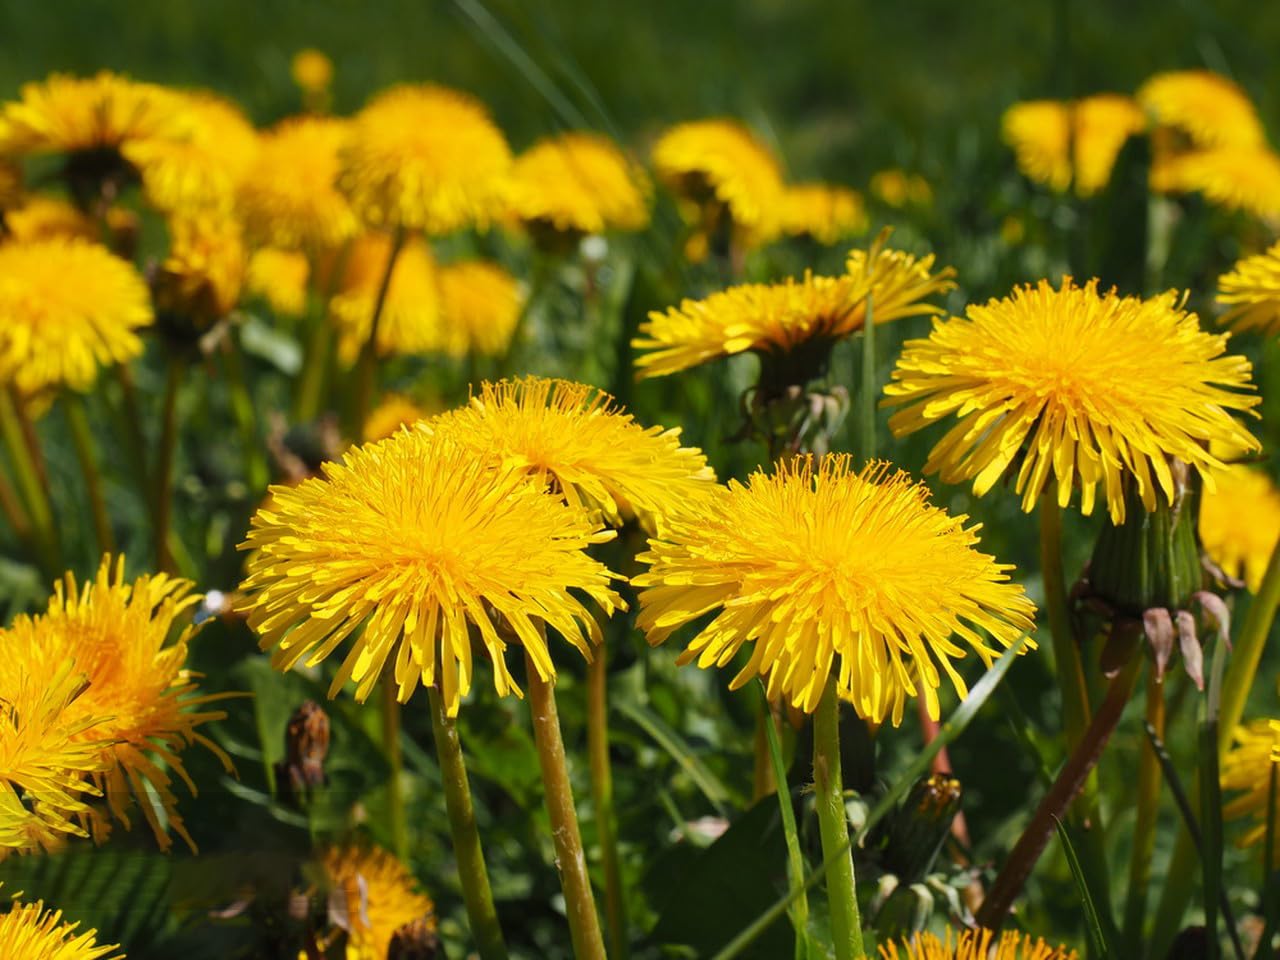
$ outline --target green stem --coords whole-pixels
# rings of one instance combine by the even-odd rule
[[[71,432],[75,452],[85,480],[98,545],[102,553],[113,553],[115,549],[114,539],[102,489],[102,482],[92,432],[82,398],[76,391],[66,390],[63,397],[63,407]]]
[[[184,360],[175,353],[168,360],[161,421],[161,432],[153,498],[155,503],[154,547],[157,566],[163,572],[173,572],[175,564],[169,545],[170,524],[172,515],[173,475],[178,435],[177,424],[177,394],[186,365]]]
[[[4,475],[0,473],[0,508],[18,540],[24,548],[30,550],[34,549],[31,524],[26,512],[15,491]]]
[[[575,960],[604,960],[606,954],[586,864],[571,787],[552,682],[541,679],[531,658],[526,654],[529,700],[533,721],[534,735],[544,787],[546,804],[551,823],[558,871],[564,896]]]
[[[382,700],[381,718],[384,749],[389,768],[388,797],[388,810],[394,851],[402,860],[407,856],[409,844],[403,780],[403,754],[401,742],[401,708],[397,698],[397,686],[391,676],[387,675],[381,680]]]
[[[774,723],[773,711],[767,702],[757,710],[755,721],[755,730],[753,740],[753,775],[752,802],[754,803],[775,792],[777,787],[769,749],[769,739],[765,729]],[[777,458],[771,454],[770,461],[774,462]]]
[[[333,263],[323,290],[316,283],[313,287],[314,296],[309,315],[311,329],[305,350],[302,373],[294,400],[293,416],[294,422],[309,422],[317,418],[320,412],[332,350],[333,329],[328,314],[332,297],[342,282],[350,255],[352,245],[349,240],[340,250]],[[318,258],[314,255],[309,258],[309,281],[317,277]]]
[[[826,877],[832,937],[837,960],[854,960],[865,956],[856,891],[852,851],[849,846],[848,820],[844,800],[839,739],[839,703],[835,678],[830,677],[818,706],[813,725],[814,747],[813,764],[815,795],[823,854],[829,858],[842,848],[846,852],[838,856],[828,869]]]
[[[861,396],[861,447],[864,463],[868,463],[876,457],[876,401],[878,394],[875,343],[875,328],[873,320],[873,308],[872,295],[868,293],[865,304],[862,345]]]
[[[470,789],[455,719],[448,716],[446,705],[438,689],[433,686],[428,688],[433,735],[439,764],[460,884],[465,906],[481,960],[506,960],[507,952],[491,891],[476,822]]]
[[[1087,778],[1096,765],[1111,735],[1117,727],[1136,681],[1142,658],[1134,655],[1111,681],[1107,694],[1085,733],[1041,801],[992,886],[976,918],[979,925],[998,931],[1056,829],[1054,819],[1060,819],[1083,789]]]
[[[764,726],[774,778],[787,849],[788,887],[797,896],[789,911],[795,935],[795,960],[803,960],[808,954],[808,938],[809,906],[804,884],[804,862],[801,852],[791,792],[787,785],[787,774],[779,735],[773,719],[773,712],[765,694],[764,682],[758,682],[761,703],[765,720]]]
[[[26,441],[16,405],[22,401],[10,390],[0,389],[0,432],[16,476],[19,490],[26,505],[37,553],[37,560],[46,576],[52,581],[61,575],[62,570],[51,503],[47,488],[40,482],[39,474]]]
[[[357,362],[354,406],[349,435],[362,439],[365,424],[376,390],[376,378],[378,361],[377,338],[379,327],[392,279],[395,265],[406,238],[406,230],[401,226],[397,226],[394,232],[385,268],[376,294],[368,337],[362,348]]]
[[[593,801],[605,883],[605,909],[609,938],[610,953],[617,960],[623,960],[628,954],[628,923],[618,847],[609,746],[609,733],[607,699],[607,646],[602,644],[596,649],[587,669],[587,730]]]
[[[246,378],[243,354],[237,338],[228,337],[224,342],[223,349],[232,413],[240,433],[246,480],[253,496],[261,495],[270,482],[263,444],[258,434],[256,409]]]
[[[1136,807],[1137,811],[1130,864],[1124,917],[1123,940],[1126,956],[1138,958],[1141,953],[1150,879],[1150,867],[1156,833],[1161,783],[1160,762],[1149,742],[1141,751],[1138,760]],[[1149,670],[1146,691],[1146,720],[1159,737],[1164,737],[1166,719],[1163,683],[1152,666]]]
[[[122,404],[122,430],[137,484],[143,500],[153,519],[155,506],[147,474],[147,444],[142,428],[143,420],[136,387],[130,370],[125,364],[115,364],[114,369],[121,388]]]

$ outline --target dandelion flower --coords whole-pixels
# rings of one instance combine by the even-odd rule
[[[37,194],[26,197],[22,203],[6,211],[4,215],[4,222],[8,232],[7,241],[30,241],[45,240],[57,237],[96,241],[100,240],[101,232],[97,223],[71,203],[59,197]]]
[[[332,81],[334,70],[332,60],[322,51],[311,48],[305,48],[294,54],[290,66],[290,74],[296,85],[304,92],[310,94],[320,94],[328,89]]]
[[[350,921],[347,949],[348,960],[385,960],[395,932],[406,924],[425,920],[430,930],[435,931],[436,925],[433,900],[420,892],[413,876],[400,860],[382,848],[331,847],[322,854],[321,865],[329,887],[342,895],[346,902],[346,915]]]
[[[1191,144],[1200,148],[1233,147],[1259,147],[1265,143],[1265,134],[1253,104],[1241,88],[1227,78],[1207,70],[1184,70],[1157,74],[1147,80],[1137,92],[1136,98],[1160,126],[1175,128],[1187,137]]]
[[[710,201],[726,210],[733,225],[750,246],[765,242],[777,234],[783,189],[781,170],[775,157],[746,127],[734,120],[710,119],[679,124],[665,131],[653,147],[652,158],[657,174],[672,192],[686,202],[685,219],[697,223],[704,214],[703,209]]]
[[[600,135],[573,132],[542,139],[516,159],[511,170],[506,197],[507,212],[534,229],[595,234],[611,230],[633,231],[643,229],[648,223],[647,185],[641,172],[612,141]]]
[[[426,419],[429,415],[410,398],[401,394],[392,393],[385,395],[379,405],[366,418],[362,434],[365,441],[371,442],[387,438],[399,432],[402,427]]]
[[[1280,537],[1280,491],[1264,471],[1239,464],[1230,464],[1214,473],[1215,489],[1202,491],[1198,525],[1200,540],[1205,552],[1228,576],[1243,578],[1249,590],[1256,593],[1260,587],[1266,567]]]
[[[918,174],[909,173],[899,168],[888,168],[877,172],[871,177],[869,185],[870,191],[878,200],[890,207],[900,209],[909,206],[925,207],[932,203],[932,191],[927,181]]]
[[[1146,118],[1136,102],[1127,97],[1114,94],[1100,94],[1072,102],[1042,100],[1017,103],[1006,111],[1002,122],[1004,139],[1015,151],[1019,168],[1029,179],[1062,193],[1071,185],[1080,196],[1092,196],[1108,184],[1116,158],[1129,137],[1145,130]]]
[[[151,324],[153,316],[147,288],[134,267],[98,244],[58,237],[45,240],[0,244],[0,381],[13,384],[29,394],[50,387],[66,387],[85,392],[93,385],[99,365],[128,362],[142,353],[143,346],[136,331]]]
[[[928,488],[882,462],[852,473],[848,454],[780,461],[773,475],[758,471],[744,484],[731,480],[727,490],[668,520],[668,527],[639,559],[651,568],[632,582],[641,589],[638,624],[652,644],[660,643],[682,625],[715,613],[690,642],[678,661],[706,668],[727,665],[745,646],[752,656],[730,684],[737,689],[758,675],[767,678],[768,696],[812,713],[834,671],[840,693],[852,702],[860,716],[879,722],[889,715],[897,725],[907,696],[923,696],[930,716],[938,717],[939,664],[962,697],[967,688],[951,662],[966,651],[951,639],[956,634],[987,664],[1032,626],[1033,605],[1009,578],[1010,568],[975,550],[977,528],[929,504]],[[997,647],[989,645],[978,630],[990,635]]]
[[[899,942],[889,941],[879,947],[881,960],[980,960],[1076,960],[1077,953],[1062,946],[1055,948],[1042,939],[1014,931],[1006,931],[998,935],[987,929],[968,929],[957,931],[947,926],[942,939],[931,933],[921,932]]]
[[[357,683],[356,698],[365,700],[392,654],[399,699],[406,702],[418,683],[439,684],[450,715],[455,715],[473,680],[471,625],[490,656],[498,695],[522,694],[504,660],[508,642],[522,644],[544,682],[556,676],[543,627],[548,625],[587,656],[602,636],[598,623],[571,590],[583,592],[609,614],[622,603],[609,587],[612,574],[583,550],[614,535],[530,482],[523,471],[498,467],[457,444],[421,431],[405,431],[385,440],[347,451],[341,463],[323,464],[324,478],[311,478],[293,487],[272,487],[273,503],[254,515],[244,549],[251,549],[244,608],[264,650],[275,648],[274,666],[285,671],[299,662],[318,664],[363,625],[330,686],[331,697],[350,679]]]
[[[459,261],[442,266],[438,272],[438,283],[443,349],[452,356],[459,357],[472,353],[483,356],[501,356],[509,346],[524,305],[526,292],[518,280],[497,264],[486,261]]]
[[[42,900],[29,903],[15,902],[9,910],[0,915],[0,945],[6,960],[123,960],[124,956],[116,945],[100,945],[96,943],[97,932],[94,928],[77,934],[78,923],[63,922],[61,910],[46,909]]]
[[[627,516],[641,516],[652,531],[654,520],[665,517],[708,494],[716,479],[701,450],[680,446],[680,428],[642,427],[606,393],[580,383],[529,376],[518,380],[484,383],[468,405],[428,421],[422,429],[447,435],[478,458],[494,457],[551,485],[570,505],[597,511],[608,525],[619,526]]]
[[[171,242],[169,254],[160,265],[154,282],[156,307],[162,314],[176,315],[193,324],[198,329],[205,328],[230,313],[239,299],[246,267],[245,254],[238,223],[225,215],[213,213],[180,216],[170,223]]]
[[[1217,302],[1230,308],[1218,319],[1221,324],[1230,325],[1235,331],[1254,330],[1269,334],[1280,332],[1280,243],[1276,243],[1263,253],[1243,258],[1235,264],[1232,270],[1219,278]]]
[[[307,301],[307,289],[310,267],[306,256],[299,252],[270,247],[257,249],[250,257],[246,268],[245,288],[248,293],[263,299],[277,316],[298,317],[305,312]]]
[[[433,85],[394,87],[376,97],[354,118],[352,135],[343,155],[341,182],[359,216],[374,227],[404,227],[437,235],[475,224],[483,227],[498,210],[503,181],[512,159],[505,139],[480,101],[457,91]]]
[[[1166,162],[1159,174],[1161,188],[1178,192],[1199,192],[1211,203],[1229,210],[1241,211],[1263,220],[1280,219],[1280,156],[1266,146],[1252,148],[1232,147],[1186,153]]]
[[[951,267],[932,273],[933,255],[919,258],[885,247],[883,233],[868,251],[856,250],[849,255],[848,273],[840,277],[821,277],[806,273],[801,281],[791,279],[779,284],[748,284],[729,288],[700,301],[687,300],[664,313],[653,311],[641,325],[633,346],[644,353],[635,360],[641,378],[666,375],[722,357],[751,350],[763,354],[786,354],[810,344],[828,344],[862,329],[868,295],[872,295],[874,321],[879,324],[910,316],[942,312],[924,300],[954,287]]]
[[[821,244],[831,245],[846,237],[864,232],[869,224],[863,200],[858,192],[848,188],[821,183],[805,183],[786,187],[782,200],[781,218],[783,233],[794,236],[809,236]]]
[[[221,96],[205,91],[179,93],[188,122],[188,133],[180,138],[150,138],[127,144],[123,151],[126,158],[139,170],[146,200],[163,213],[189,213],[195,209],[231,210],[238,189],[254,161],[258,145],[258,135],[239,107]]]
[[[1015,289],[1009,297],[969,307],[965,318],[936,319],[930,337],[907,342],[886,391],[886,404],[905,406],[889,422],[896,435],[907,434],[954,413],[960,420],[932,450],[925,468],[950,484],[972,479],[975,495],[984,495],[1010,468],[1017,468],[1015,489],[1029,513],[1053,473],[1059,505],[1066,506],[1078,482],[1085,515],[1093,510],[1098,483],[1102,483],[1113,524],[1124,522],[1124,477],[1132,477],[1147,511],[1155,510],[1157,488],[1172,503],[1175,487],[1167,459],[1177,457],[1200,471],[1209,486],[1220,461],[1205,448],[1209,441],[1223,441],[1240,450],[1257,450],[1258,444],[1230,415],[1255,407],[1248,360],[1227,353],[1227,336],[1202,332],[1196,315],[1185,310],[1174,290],[1148,300],[1098,292],[1096,280],[1079,287],[1066,277],[1058,290],[1045,281]]]
[[[1261,843],[1265,837],[1271,774],[1274,765],[1280,762],[1280,719],[1258,719],[1237,727],[1232,748],[1222,758],[1221,785],[1224,791],[1240,793],[1223,807],[1223,816],[1228,819],[1251,817],[1253,822],[1238,842],[1242,847]]]
[[[347,199],[337,188],[339,150],[349,135],[349,122],[320,116],[285,119],[261,136],[255,158],[241,182],[238,200],[247,236],[254,245],[318,251],[335,247],[357,234],[358,222]]]
[[[423,240],[415,237],[404,244],[394,262],[390,283],[378,323],[376,350],[380,356],[421,354],[439,349],[442,339],[436,264],[429,248]],[[369,336],[382,276],[392,249],[390,239],[382,234],[367,234],[352,246],[345,288],[330,301],[330,315],[338,330],[338,354],[341,361],[349,365],[355,362]]]
[[[77,822],[89,814],[87,801],[99,793],[91,778],[105,769],[103,737],[93,729],[103,718],[89,715],[74,702],[84,693],[85,680],[69,660],[52,661],[39,671],[15,673],[0,695],[0,854],[54,847],[66,835],[87,836]]]
[[[196,792],[178,754],[190,743],[204,744],[231,770],[228,756],[196,728],[225,715],[196,709],[216,698],[199,694],[194,675],[184,667],[194,627],[186,625],[172,642],[168,640],[179,618],[200,598],[189,593],[192,584],[163,575],[144,576],[131,583],[124,579],[123,557],[116,562],[105,557],[94,580],[79,587],[70,572],[59,582],[45,612],[36,616],[20,615],[0,637],[7,656],[0,661],[0,691],[14,690],[27,678],[40,682],[57,677],[63,663],[71,660],[85,679],[85,691],[64,709],[69,722],[102,717],[80,736],[98,742],[104,769],[91,778],[104,792],[110,813],[128,828],[130,807],[136,801],[162,849],[170,848],[166,825],[195,848],[177,808],[170,773],[177,776]],[[110,826],[106,816],[95,809],[89,817],[96,835],[104,836]]]

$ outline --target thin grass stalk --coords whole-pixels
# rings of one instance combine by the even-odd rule
[[[873,299],[870,292],[866,296],[862,343],[861,396],[861,448],[864,463],[870,462],[876,455],[876,402],[878,394],[875,342],[875,328],[873,320]]]
[[[1280,913],[1276,900],[1276,872],[1275,868],[1277,815],[1276,817],[1278,772],[1280,761],[1273,757],[1269,769],[1267,810],[1262,861],[1261,908],[1265,919],[1264,928],[1254,955],[1255,960],[1265,960],[1275,936]]]
[[[455,719],[449,717],[443,698],[436,687],[430,685],[428,692],[432,728],[461,889],[476,948],[481,960],[507,960],[507,950],[494,903],[476,822],[468,778]]]
[[[25,439],[16,405],[20,401],[11,390],[0,389],[0,432],[18,483],[18,487],[30,518],[32,535],[36,548],[36,559],[46,577],[51,581],[60,576],[62,570],[51,502],[47,488],[42,484]]]
[[[136,385],[129,367],[124,364],[114,364],[114,371],[121,388],[122,408],[122,431],[137,484],[143,500],[154,519],[155,506],[148,477],[147,460],[147,442],[142,430],[143,418]]]
[[[779,786],[776,791],[787,851],[788,888],[796,897],[788,910],[795,934],[795,960],[804,960],[808,955],[808,938],[809,906],[804,881],[804,861],[801,851],[791,792],[787,784],[787,772],[778,731],[773,721],[773,713],[766,694],[763,682],[757,681],[763,713],[767,718],[764,728],[775,782]]]
[[[1141,659],[1135,655],[1110,682],[1107,694],[1081,739],[1038,806],[992,886],[977,916],[978,925],[998,931],[1003,925],[1014,902],[1019,895],[1055,830],[1054,819],[1061,818],[1082,791],[1089,773],[1093,770],[1122,715],[1136,681]]]
[[[162,572],[175,573],[174,556],[169,544],[171,518],[172,514],[173,476],[178,437],[177,420],[177,395],[186,366],[185,360],[175,353],[168,358],[165,388],[162,406],[160,443],[153,495],[156,506],[153,540],[157,566]]]
[[[837,960],[854,960],[865,956],[862,938],[847,814],[844,801],[839,738],[839,702],[835,677],[830,677],[816,711],[813,724],[814,747],[813,766],[815,795],[822,849],[826,858],[836,857],[827,872],[827,889],[832,937]],[[837,857],[834,852],[843,848],[847,852]]]
[[[10,387],[14,408],[21,432],[39,481],[46,491],[50,490],[48,472],[41,442],[34,423],[29,414],[26,400],[15,387]]]
[[[101,553],[115,553],[115,544],[104,496],[102,480],[92,432],[82,398],[76,391],[66,390],[63,397],[63,408],[69,425],[75,451],[85,482],[97,542]]]
[[[397,697],[397,688],[391,677],[384,677],[380,684],[383,703],[381,713],[383,742],[387,750],[389,771],[388,786],[388,811],[394,852],[402,859],[407,856],[409,847],[407,819],[403,781],[403,753],[400,740],[401,734],[401,712]]]
[[[244,461],[245,477],[251,491],[256,495],[265,491],[269,481],[269,477],[264,446],[258,432],[256,409],[246,377],[243,352],[238,338],[228,337],[223,342],[223,354],[232,411],[240,436]]]
[[[21,502],[16,492],[4,475],[0,473],[0,508],[16,537],[25,549],[34,549],[34,543],[31,523]]]
[[[606,955],[581,839],[552,683],[541,679],[532,660],[526,652],[529,702],[533,720],[534,734],[545,793],[545,800],[551,823],[558,871],[564,896],[575,960],[603,960]]]
[[[776,717],[772,707],[766,700],[763,704],[757,704],[753,742],[753,769],[752,800],[753,804],[777,791],[777,785],[769,747],[769,738],[765,728],[776,723]]]
[[[609,746],[607,691],[607,645],[603,644],[596,649],[587,669],[587,732],[593,803],[605,885],[605,908],[610,954],[617,960],[624,960],[629,954],[628,924],[625,893],[621,873]]]
[[[1151,860],[1155,842],[1161,785],[1160,761],[1149,742],[1138,758],[1136,813],[1123,924],[1123,948],[1126,956],[1138,958],[1141,954],[1150,880]],[[1153,667],[1149,667],[1146,691],[1145,715],[1147,724],[1160,738],[1164,737],[1166,718],[1163,682]]]
[[[350,435],[362,439],[365,421],[371,408],[376,389],[378,359],[377,354],[377,336],[397,260],[406,240],[406,232],[404,226],[397,226],[394,232],[386,265],[379,283],[372,314],[369,335],[362,348],[357,361],[354,405]]]
[[[294,398],[293,416],[294,422],[310,422],[319,415],[324,395],[325,383],[332,351],[333,329],[328,317],[329,306],[346,270],[352,245],[349,240],[342,247],[333,264],[323,290],[316,284],[312,284],[312,295],[308,311],[311,328],[305,348],[302,371]],[[309,280],[314,281],[317,275],[318,257],[311,255],[309,259]]]
[[[1222,806],[1218,738],[1218,727],[1222,681],[1225,668],[1226,642],[1218,640],[1212,658],[1205,707],[1205,713],[1201,728],[1199,765],[1201,806],[1201,829],[1203,837],[1202,864],[1204,891],[1205,926],[1207,931],[1206,950],[1207,960],[1220,960],[1221,946],[1218,934],[1219,898],[1222,891],[1222,851],[1223,839]]]

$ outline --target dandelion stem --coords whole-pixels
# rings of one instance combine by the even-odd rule
[[[102,481],[92,432],[82,398],[75,391],[66,390],[63,397],[63,408],[70,428],[74,449],[85,480],[97,542],[102,553],[113,553],[115,549],[114,539],[102,489]]]
[[[839,738],[839,703],[835,678],[830,677],[814,717],[813,731],[814,743],[813,767],[816,801],[822,847],[825,857],[836,857],[828,869],[826,878],[832,936],[837,960],[854,960],[865,956],[862,939],[852,854],[849,844],[848,820],[844,800]]]
[[[1143,939],[1143,923],[1146,913],[1148,888],[1150,879],[1150,862],[1156,834],[1161,777],[1159,760],[1149,742],[1139,755],[1136,804],[1137,814],[1134,831],[1124,918],[1123,939],[1125,956],[1140,957]],[[1165,726],[1164,686],[1152,668],[1148,674],[1146,693],[1146,722],[1163,739]]]
[[[587,667],[587,733],[594,809],[605,883],[605,909],[608,929],[610,953],[616,960],[623,960],[629,953],[628,947],[626,901],[621,874],[613,794],[613,785],[609,751],[609,733],[607,699],[607,645],[601,644]]]
[[[47,489],[42,483],[24,436],[17,406],[22,400],[10,390],[0,389],[0,431],[16,477],[17,483],[31,520],[31,527],[37,551],[37,560],[46,576],[53,580],[62,574],[51,503]]]
[[[123,431],[138,490],[142,492],[142,498],[154,522],[156,504],[152,496],[147,467],[147,445],[142,429],[143,419],[136,386],[131,372],[126,364],[115,364],[114,368],[121,388],[123,424]]]
[[[246,377],[243,353],[238,338],[227,338],[223,344],[223,354],[226,368],[232,411],[240,433],[244,459],[245,477],[252,495],[261,495],[267,487],[269,479],[263,444],[258,434],[256,410]]]
[[[346,270],[352,245],[349,241],[344,244],[333,263],[323,290],[314,284],[318,271],[318,259],[314,255],[309,258],[308,278],[313,281],[313,295],[309,312],[311,327],[305,350],[301,376],[294,399],[293,416],[295,422],[308,422],[314,420],[320,413],[332,349],[332,326],[328,318],[329,306]]]
[[[876,457],[876,402],[878,391],[876,380],[877,374],[872,294],[868,293],[865,302],[865,312],[862,335],[862,360],[860,397],[861,401],[861,447],[863,463],[868,463]]]
[[[1038,806],[992,886],[977,915],[979,925],[995,930],[999,930],[1049,841],[1055,833],[1055,819],[1060,819],[1083,789],[1086,779],[1097,763],[1111,735],[1118,725],[1135,683],[1142,660],[1135,654],[1110,682],[1106,696],[1081,739]]]
[[[787,772],[783,757],[781,742],[774,719],[774,712],[767,698],[763,681],[758,681],[764,726],[779,806],[787,850],[788,887],[797,897],[788,910],[795,934],[795,958],[804,960],[808,953],[809,906],[804,881],[804,862],[800,846],[791,792],[787,784]]]
[[[480,960],[507,960],[507,951],[492,895],[475,818],[468,778],[456,726],[456,720],[448,716],[446,706],[438,689],[433,686],[428,689],[433,734],[442,781],[461,890]]]
[[[361,350],[357,363],[353,418],[349,429],[352,436],[362,438],[363,430],[376,390],[377,368],[377,337],[396,262],[406,239],[406,230],[401,226],[397,226],[394,233],[385,268],[380,281],[372,313],[369,335]]]
[[[553,685],[540,677],[532,660],[526,652],[529,699],[547,808],[552,828],[557,867],[565,900],[575,960],[603,960],[606,954],[588,874],[568,772]]]
[[[4,475],[0,473],[0,508],[11,527],[15,535],[24,547],[29,549],[34,547],[31,524],[26,512],[19,499],[17,494]]]
[[[777,787],[769,749],[769,740],[765,727],[775,722],[772,707],[766,701],[757,705],[753,743],[753,772],[752,803],[756,802],[775,792]],[[771,461],[776,460],[776,456],[771,456]]]
[[[155,555],[158,568],[165,572],[173,572],[175,566],[173,553],[169,546],[170,523],[172,514],[173,476],[178,435],[177,424],[177,394],[186,363],[177,353],[169,356],[162,409],[160,442],[155,481],[154,497],[156,505],[154,540]]]
[[[381,680],[382,700],[382,734],[389,768],[388,791],[388,807],[393,849],[398,857],[405,858],[408,852],[408,833],[403,781],[403,753],[401,743],[401,718],[400,705],[397,699],[397,688],[392,677],[386,676]]]

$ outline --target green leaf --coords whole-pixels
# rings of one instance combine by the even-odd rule
[[[720,779],[715,776],[699,759],[682,737],[653,712],[642,706],[625,701],[616,701],[613,705],[620,712],[639,726],[676,761],[718,812],[724,816],[729,804],[737,799]]]
[[[1097,907],[1095,897],[1089,886],[1066,828],[1059,818],[1054,815],[1053,819],[1059,838],[1062,843],[1071,872],[1082,899],[1090,939],[1100,960],[1110,960],[1118,955],[1116,946],[1107,935],[1104,930]]]

